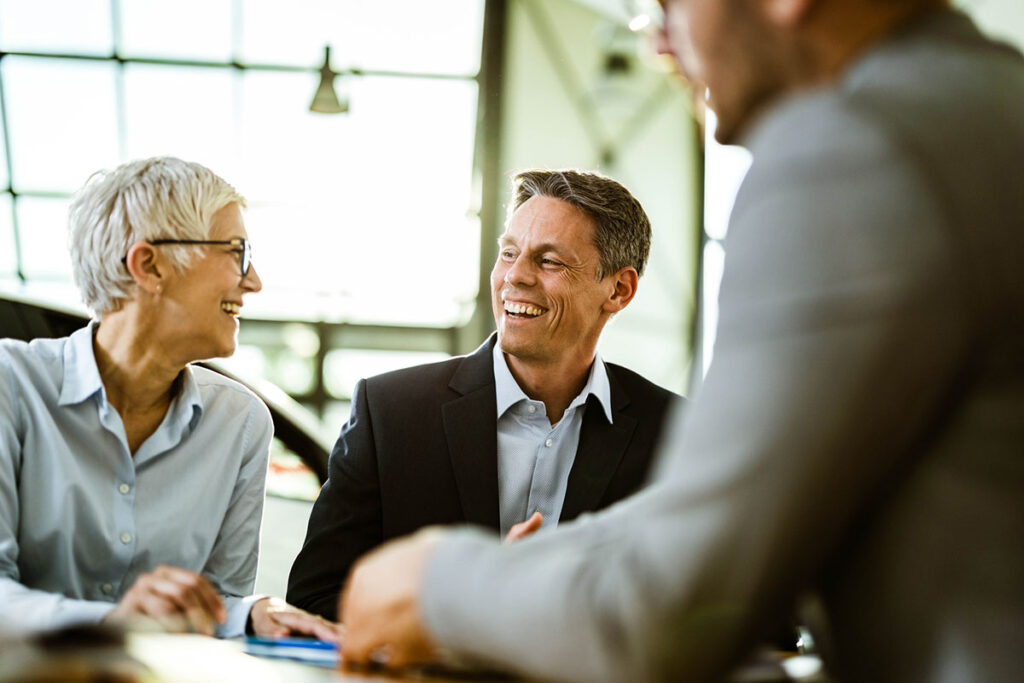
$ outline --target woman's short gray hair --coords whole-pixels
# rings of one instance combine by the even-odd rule
[[[594,221],[594,243],[600,255],[600,267],[597,274],[598,279],[617,272],[624,267],[631,266],[642,276],[649,255],[652,232],[649,219],[638,200],[619,182],[600,174],[572,169],[554,170],[531,169],[518,172],[512,179],[514,199],[510,207],[510,215],[533,196],[543,196],[568,202],[584,212]]]
[[[163,238],[176,239],[206,239],[209,235],[213,214],[233,202],[244,208],[245,200],[231,185],[202,165],[171,157],[155,157],[126,163],[112,170],[103,170],[92,175],[72,199],[69,212],[69,241],[74,279],[85,303],[97,316],[117,310],[133,295],[134,281],[122,261],[131,245],[141,241]],[[187,267],[197,247],[173,247],[168,249],[168,256],[174,268],[179,271]]]

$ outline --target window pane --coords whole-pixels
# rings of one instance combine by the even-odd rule
[[[130,159],[162,155],[170,155],[204,164],[233,184],[239,182],[232,177],[235,158],[233,88],[233,69],[140,65],[125,65],[126,157]]]
[[[9,125],[11,159],[13,171],[12,185],[19,191],[32,190],[71,192],[79,188],[92,172],[117,165],[117,118],[115,108],[115,63],[42,58],[5,57],[2,66]]]
[[[351,3],[334,0],[293,0],[285,4],[278,0],[248,0],[242,7],[242,25],[240,59],[245,63],[270,63],[313,67],[322,63],[324,45],[330,41],[330,31],[328,27],[347,24],[351,16]]]
[[[232,17],[230,0],[177,0],[170,2],[163,0],[133,0],[119,2],[122,35],[121,54],[125,56],[158,57],[225,62],[231,60]]]
[[[349,398],[359,379],[406,367],[449,359],[447,354],[436,352],[408,352],[362,349],[336,349],[327,353],[324,363],[324,381],[327,392],[335,398]]]
[[[58,280],[68,282],[72,280],[70,259],[67,244],[67,214],[69,199],[38,198],[22,196],[18,199],[16,207],[17,212],[24,273],[27,279],[35,279]]]
[[[349,30],[339,36],[339,45],[350,45],[351,65],[363,69],[475,75],[479,68],[483,14],[483,0],[405,0],[401,2],[381,2],[377,0],[364,0],[356,5],[360,15],[345,27]],[[367,26],[376,28],[370,31],[364,30]]]
[[[10,52],[17,51],[70,54],[111,55],[112,51],[110,0],[0,0],[0,49]]]
[[[7,147],[5,134],[0,126],[0,189],[5,190],[9,190],[9,180],[7,158]]]
[[[253,300],[253,310],[264,314],[449,325],[466,316],[476,292],[479,257],[479,224],[471,214],[471,178],[476,86],[473,82],[388,78],[346,79],[353,109],[348,115],[323,117],[305,110],[316,83],[302,75],[245,73],[239,189],[254,201],[245,219],[256,250],[254,259],[264,283],[264,292]],[[426,264],[431,268],[431,305],[410,294],[420,289]]]
[[[7,277],[12,277],[16,274],[17,266],[15,243],[12,216],[11,195],[3,192],[0,196],[0,278]]]
[[[377,0],[353,0],[343,3],[332,0],[294,0],[286,4],[273,0],[248,0],[243,9],[241,59],[246,62],[318,66],[323,60],[323,45],[332,44],[332,65],[338,70],[353,68],[403,72],[475,75],[479,67],[483,12],[483,0],[400,0],[388,2]]]

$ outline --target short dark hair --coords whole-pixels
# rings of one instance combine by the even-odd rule
[[[620,182],[596,173],[568,169],[558,170],[531,169],[518,172],[512,179],[514,195],[511,211],[515,211],[533,196],[544,196],[568,202],[588,215],[595,222],[594,243],[600,255],[599,279],[630,265],[642,276],[649,255],[651,239],[651,225],[648,217],[637,199]]]

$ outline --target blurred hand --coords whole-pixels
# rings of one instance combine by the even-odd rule
[[[524,521],[513,525],[503,541],[504,545],[528,537],[540,529],[543,523],[543,518],[542,514],[535,511],[531,517]]]
[[[339,643],[339,634],[337,625],[319,616],[311,614],[289,604],[281,598],[269,597],[257,601],[251,608],[250,617],[254,634],[263,637],[309,636],[322,640]]]
[[[218,594],[206,578],[195,572],[171,566],[160,566],[152,571],[141,575],[123,596],[113,611],[108,614],[104,621],[129,624],[140,621],[154,621],[164,630],[174,632],[193,632],[213,636],[217,623],[225,623],[228,614]]]
[[[341,661],[346,665],[366,665],[374,663],[397,669],[413,664],[427,663],[436,660],[436,647],[422,624],[419,603],[423,574],[428,560],[437,545],[445,535],[439,528],[429,528],[411,536],[388,543],[365,556],[354,566],[343,591],[339,608],[345,630],[345,637]]]

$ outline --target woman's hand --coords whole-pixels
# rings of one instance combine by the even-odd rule
[[[219,596],[209,581],[198,573],[172,566],[159,566],[155,570],[141,575],[121,599],[113,611],[108,614],[104,621],[127,623],[150,620],[155,622],[166,631],[177,632],[193,632],[213,636],[218,623],[223,624],[227,618],[227,613]]]

